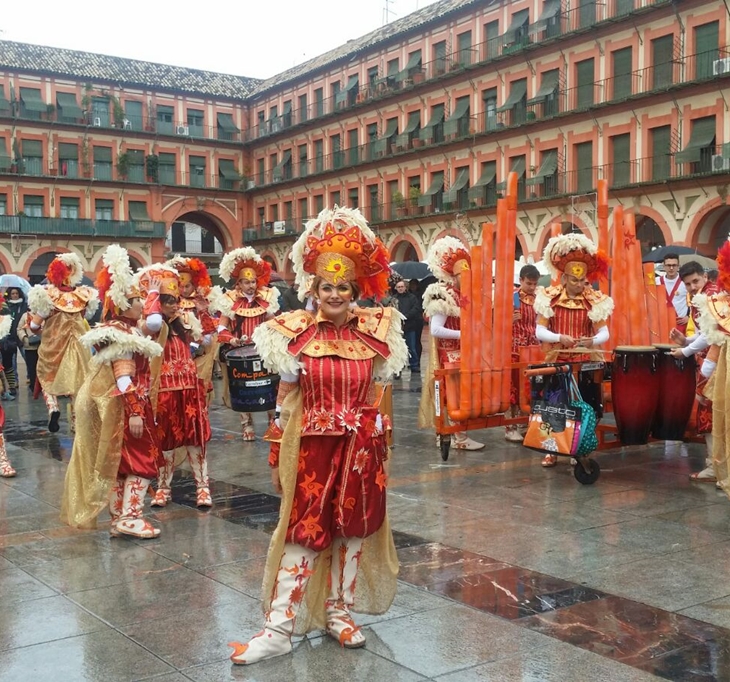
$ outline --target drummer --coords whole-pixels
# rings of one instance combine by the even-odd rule
[[[250,346],[254,354],[252,335],[254,330],[261,324],[275,315],[279,311],[278,290],[268,287],[271,274],[271,266],[265,261],[250,247],[241,247],[230,252],[223,257],[220,264],[219,273],[223,279],[234,284],[234,288],[225,292],[218,287],[214,287],[209,298],[212,310],[221,312],[221,316],[217,327],[218,341],[221,345],[221,359],[232,348]],[[242,439],[247,442],[255,440],[252,413],[241,413]],[[226,406],[231,407],[227,381],[227,375],[224,371],[224,384],[223,399]],[[274,410],[268,413],[269,421],[274,418]]]
[[[584,348],[588,351],[606,343],[609,338],[608,319],[613,311],[613,299],[588,285],[608,270],[608,258],[587,238],[578,232],[554,237],[549,240],[544,251],[543,260],[554,279],[560,278],[560,284],[537,290],[534,306],[537,317],[536,324],[536,338],[543,343],[546,362],[567,361],[574,362],[592,359],[590,352],[585,354],[565,353],[567,349]],[[557,456],[548,454],[542,460],[542,467],[554,467],[557,463]]]
[[[707,451],[704,470],[690,474],[690,481],[712,483],[717,481],[714,469],[712,455],[712,433],[713,427],[712,402],[703,396],[703,388],[707,382],[708,366],[703,373],[702,367],[708,352],[709,342],[700,328],[700,310],[698,303],[719,292],[717,285],[710,282],[702,265],[696,261],[689,261],[681,266],[679,273],[690,298],[690,316],[696,333],[688,337],[676,328],[670,333],[670,339],[681,347],[670,352],[676,359],[695,355],[698,367],[696,399],[698,403],[696,421],[696,432],[705,436]]]

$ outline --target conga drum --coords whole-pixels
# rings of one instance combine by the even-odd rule
[[[239,412],[259,412],[275,410],[276,405],[276,399],[280,376],[269,372],[264,366],[262,360],[256,351],[255,345],[236,347],[225,354],[227,369],[230,403],[233,410]]]
[[[691,414],[695,398],[696,380],[696,361],[694,356],[677,359],[668,353],[678,346],[671,344],[654,344],[659,351],[658,362],[659,388],[657,409],[651,432],[652,437],[664,440],[682,440]]]
[[[633,445],[646,444],[652,427],[659,397],[658,350],[651,346],[619,346],[614,349],[614,356],[611,383],[611,391],[614,414],[616,421],[619,439],[623,445]]]

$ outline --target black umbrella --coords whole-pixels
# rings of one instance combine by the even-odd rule
[[[404,262],[399,262],[391,263],[390,266],[393,271],[398,273],[403,279],[408,280],[415,279],[422,280],[428,277],[433,277],[433,275],[428,267],[427,263],[416,261],[408,261]]]
[[[668,254],[675,254],[679,255],[688,254],[695,254],[698,252],[694,248],[683,246],[662,246],[651,251],[644,255],[641,262],[652,262],[657,263],[663,261]]]

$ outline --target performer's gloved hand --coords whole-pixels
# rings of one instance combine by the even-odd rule
[[[382,434],[383,432],[383,421],[382,416],[379,412],[376,417],[375,422],[377,432]]]

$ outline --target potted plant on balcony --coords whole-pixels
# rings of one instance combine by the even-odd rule
[[[392,203],[396,210],[396,216],[400,218],[404,217],[406,214],[405,199],[403,194],[399,191],[395,191],[392,195]]]
[[[85,137],[82,142],[81,149],[81,162],[83,174],[84,178],[91,178],[92,165],[90,161],[90,153],[88,139]]]
[[[420,188],[416,186],[412,186],[409,190],[409,199],[410,209],[413,214],[418,214],[422,213],[422,207],[418,204],[419,200],[422,195]]]
[[[148,182],[157,183],[159,180],[159,157],[153,153],[145,157],[145,163],[146,175]]]
[[[121,103],[118,98],[113,95],[109,95],[109,99],[112,105],[112,114],[115,125],[118,128],[124,128],[125,112],[123,107]]]
[[[128,176],[129,172],[130,162],[130,157],[127,152],[123,152],[118,155],[116,164],[117,172],[119,177],[126,180]]]

